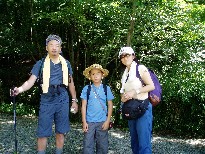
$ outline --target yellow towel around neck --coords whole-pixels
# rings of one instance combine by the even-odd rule
[[[49,86],[50,74],[50,58],[48,54],[46,58],[45,58],[43,70],[43,80],[42,89],[43,93],[47,93],[48,91]],[[63,77],[63,84],[67,86],[68,86],[68,67],[65,59],[60,55],[59,54],[59,59],[62,65]]]

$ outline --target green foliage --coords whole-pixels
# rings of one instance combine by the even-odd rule
[[[22,103],[17,103],[16,106],[16,114],[18,114],[18,116],[25,115],[36,115],[35,110],[35,108],[34,107],[29,105],[25,105]],[[14,113],[14,109],[12,101],[10,104],[2,102],[1,103],[0,108],[0,112],[3,113],[12,114]]]
[[[205,72],[204,68],[201,63],[197,62],[189,61],[184,61],[183,63],[174,65],[170,68],[164,68],[166,71],[163,75],[163,79],[161,82],[163,86],[163,101],[161,107],[156,109],[155,115],[157,115],[155,120],[157,124],[156,128],[161,130],[165,128],[179,134],[187,135],[186,132],[191,131],[188,135],[196,136],[199,135],[203,136],[203,132],[200,128],[204,127],[204,122],[205,117],[204,106],[205,95],[202,89],[205,89],[205,77],[204,79]],[[162,112],[158,113],[159,109],[164,111]],[[158,117],[166,117],[163,120]]]

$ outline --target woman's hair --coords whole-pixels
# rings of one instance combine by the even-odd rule
[[[136,57],[135,55],[135,58],[132,60],[135,61],[138,65],[139,63],[139,61]]]

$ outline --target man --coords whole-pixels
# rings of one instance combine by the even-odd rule
[[[37,78],[42,78],[41,87],[42,85],[42,92],[40,101],[40,105],[38,121],[37,136],[37,146],[38,154],[44,154],[46,150],[47,141],[47,137],[52,136],[52,126],[54,121],[55,125],[56,141],[56,154],[60,154],[63,150],[64,140],[64,134],[70,130],[69,121],[69,97],[66,88],[67,86],[72,98],[72,104],[71,108],[74,108],[76,114],[78,110],[75,87],[72,76],[72,69],[69,61],[66,60],[60,55],[61,51],[61,47],[62,41],[60,37],[56,35],[49,35],[46,41],[46,49],[48,53],[46,58],[38,61],[33,67],[30,78],[21,86],[17,88],[17,87],[14,88],[13,95],[17,95],[25,91],[30,89],[34,84]]]

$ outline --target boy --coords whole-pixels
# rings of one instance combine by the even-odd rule
[[[83,147],[83,154],[93,154],[94,152],[94,148],[95,142],[96,140],[96,153],[105,154],[109,153],[108,152],[108,131],[110,120],[112,114],[113,106],[112,99],[114,99],[114,97],[109,86],[104,87],[102,83],[102,79],[107,76],[109,72],[107,69],[103,69],[101,65],[97,64],[94,64],[84,70],[83,75],[88,79],[92,81],[93,83],[84,87],[81,94],[82,104],[82,114],[83,130],[84,134]],[[105,88],[107,92],[107,97],[104,91]],[[89,89],[90,89],[89,94],[88,96],[87,94]],[[106,101],[108,102],[108,106],[106,105]]]

